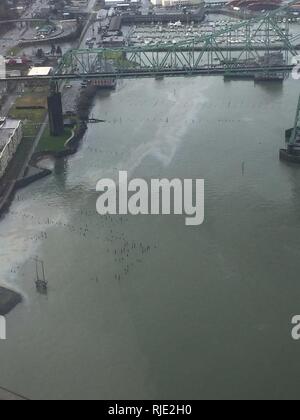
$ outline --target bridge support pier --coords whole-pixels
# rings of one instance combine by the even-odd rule
[[[61,94],[59,91],[57,83],[51,83],[50,95],[48,97],[48,108],[49,124],[50,132],[51,136],[61,136],[64,132],[64,121],[63,116],[62,99]]]
[[[300,164],[300,95],[299,97],[294,126],[292,129],[287,130],[285,135],[286,139],[287,147],[286,149],[280,149],[280,160],[287,161],[287,162],[296,163]]]
[[[287,162],[300,164],[300,148],[299,146],[294,148],[290,146],[288,146],[287,149],[281,149],[279,155],[281,161],[285,161]]]

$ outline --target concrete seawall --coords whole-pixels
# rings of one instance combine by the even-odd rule
[[[19,189],[24,188],[31,184],[48,176],[52,174],[52,171],[47,169],[41,169],[33,167],[29,169],[32,169],[33,173],[30,173],[30,172],[21,179],[20,179],[16,182],[15,189]]]

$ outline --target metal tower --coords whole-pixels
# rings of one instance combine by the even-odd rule
[[[299,97],[296,113],[294,125],[289,141],[289,145],[293,146],[294,145],[298,143],[300,139],[300,95]]]
[[[300,164],[300,96],[299,96],[296,113],[295,120],[293,128],[287,130],[285,135],[286,139],[287,147],[284,149],[280,149],[280,160],[289,162],[294,163]]]

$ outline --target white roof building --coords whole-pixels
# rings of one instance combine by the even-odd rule
[[[108,7],[115,7],[119,4],[123,4],[128,0],[105,0],[105,6]]]
[[[52,73],[53,69],[52,67],[32,67],[29,72],[28,75],[29,76],[33,76],[31,77],[38,76],[48,76]]]
[[[191,5],[196,4],[194,5],[200,4],[204,1],[202,0],[151,0],[151,3],[156,6],[170,7],[174,6],[190,4]]]

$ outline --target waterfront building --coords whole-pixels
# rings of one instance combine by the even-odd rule
[[[126,9],[131,9],[139,7],[141,4],[141,0],[105,0],[105,8],[107,9],[111,8]]]
[[[0,178],[3,176],[20,143],[22,139],[23,132],[22,131],[22,122],[19,120],[15,120],[6,118],[0,119]]]
[[[128,1],[126,0],[105,0],[105,8],[109,9],[112,8],[113,8],[126,3]]]

